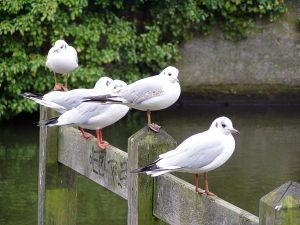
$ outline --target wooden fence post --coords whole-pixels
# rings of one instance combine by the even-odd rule
[[[280,187],[269,193],[260,199],[259,210],[259,225],[293,225],[300,224],[300,184],[292,181],[288,181],[288,182],[280,186]]]
[[[38,225],[44,225],[45,219],[45,202],[46,180],[46,168],[47,162],[53,160],[53,154],[56,154],[57,148],[57,129],[48,130],[50,129],[44,126],[40,126],[39,139],[39,165],[38,188]],[[42,106],[40,108],[40,120],[42,120],[53,117],[57,115],[57,113]]]
[[[38,225],[42,225],[55,224],[60,225],[76,224],[76,190],[74,187],[76,183],[76,176],[74,172],[58,164],[57,160],[58,156],[57,149],[58,151],[58,127],[53,127],[49,128],[44,126],[40,128],[39,160],[38,196]],[[58,115],[55,111],[40,106],[40,120],[54,117]]]
[[[128,221],[127,225],[140,225],[165,224],[161,221],[153,216],[154,187],[154,179],[147,175],[141,174],[130,173],[131,170],[147,165],[157,158],[159,154],[163,153],[175,147],[176,145],[176,141],[162,129],[157,134],[146,127],[133,134],[128,140]]]

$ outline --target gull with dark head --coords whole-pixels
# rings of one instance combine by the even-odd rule
[[[176,102],[180,96],[181,90],[178,78],[179,73],[178,69],[172,66],[170,66],[162,70],[160,74],[142,79],[130,84],[124,88],[120,90],[107,95],[90,96],[84,101],[96,101],[109,103],[116,104],[122,104],[130,107],[136,109],[143,111],[147,111],[147,124],[150,129],[158,133],[160,126],[151,122],[151,111],[160,110],[164,109],[170,106]]]
[[[198,174],[204,174],[204,183],[205,181],[204,192],[208,195],[215,195],[209,191],[208,184],[207,172],[216,169],[222,165],[230,158],[234,151],[235,147],[235,141],[232,135],[240,133],[234,128],[230,119],[223,116],[214,120],[208,130],[194,135],[185,140],[175,149],[160,155],[159,158],[152,163],[144,167],[131,171],[138,173],[145,173],[153,177],[175,171],[191,173],[195,174],[196,191],[198,194]]]
[[[69,76],[69,73],[76,69],[78,66],[78,59],[76,49],[71,46],[67,44],[64,40],[57,40],[52,48],[49,50],[46,62],[46,65],[54,74],[55,83],[54,90],[67,90],[67,80]],[[64,74],[65,83],[64,85],[57,83],[56,74]]]

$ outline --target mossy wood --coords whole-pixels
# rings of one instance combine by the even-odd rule
[[[259,222],[257,217],[248,212],[233,205],[215,196],[213,197],[205,195],[197,194],[194,186],[170,174],[168,174],[157,177],[155,188],[156,190],[155,194],[154,215],[169,224],[179,225],[223,224],[221,225],[258,225]]]
[[[128,224],[133,225],[144,224],[142,225],[159,224],[163,224],[162,221],[158,220],[153,214],[154,179],[149,176],[136,174],[137,173],[130,173],[128,176]],[[167,151],[175,147],[176,146],[176,142],[171,136],[161,129],[159,133],[154,132],[145,127],[133,135],[128,139],[128,163],[129,171],[141,167],[150,163],[157,159],[158,155]]]
[[[260,225],[296,225],[300,224],[300,184],[292,181],[288,181],[288,182],[282,185],[278,188],[261,198],[259,207]]]
[[[41,225],[59,224],[70,225],[76,223],[77,206],[76,203],[76,175],[74,171],[62,166],[58,164],[57,160],[58,142],[58,128],[54,128],[40,127],[39,161],[38,204],[38,224]],[[52,118],[58,115],[55,111],[42,107],[40,109],[40,119],[43,120],[48,118]]]
[[[59,131],[60,138],[59,142],[58,161],[63,164],[71,168],[82,175],[90,179],[127,200],[127,153],[116,148],[110,145],[104,150],[100,149],[97,144],[96,139],[87,140],[82,137],[79,130],[69,127],[61,127]]]
[[[57,133],[58,129],[50,129],[46,127],[40,127],[39,148],[39,161],[38,194],[38,224],[43,225],[45,221],[45,205],[46,171],[47,164],[51,161],[55,161],[57,158],[57,141],[58,137]],[[55,111],[46,108],[42,106],[40,108],[40,120],[44,120],[48,118],[51,118],[57,115]]]

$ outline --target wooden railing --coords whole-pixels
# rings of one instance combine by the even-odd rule
[[[226,225],[269,225],[273,224],[292,225],[300,224],[300,184],[293,182],[288,182],[265,196],[260,201],[260,218],[217,197],[195,194],[194,186],[170,174],[163,175],[154,179],[148,176],[130,173],[131,170],[151,162],[160,154],[176,146],[176,141],[162,129],[159,133],[150,132],[145,127],[128,138],[128,154],[110,145],[106,150],[100,150],[96,143],[96,139],[90,140],[83,139],[77,129],[69,127],[53,128],[40,127],[40,152],[38,221],[38,225],[51,224],[72,225],[76,223],[73,216],[76,212],[76,194],[71,186],[75,182],[71,176],[66,176],[63,167],[59,166],[58,162],[68,167],[128,201],[128,225],[173,224],[189,225],[193,224]],[[57,175],[51,182],[64,186],[64,191],[60,193],[45,191],[45,178],[48,170],[55,170]],[[53,112],[41,107],[41,119],[54,116]],[[47,204],[47,200],[54,196],[62,199],[57,205]],[[60,210],[64,212],[64,218],[60,215]]]

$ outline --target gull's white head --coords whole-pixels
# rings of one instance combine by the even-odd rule
[[[224,134],[226,135],[233,134],[239,134],[239,131],[233,128],[233,126],[232,122],[229,118],[222,116],[223,117],[219,117],[213,121],[209,129],[212,130],[218,130]]]
[[[96,83],[94,87],[94,88],[99,90],[108,88],[111,84],[114,81],[110,78],[105,76],[103,77],[101,77]]]
[[[173,80],[178,82],[178,78],[179,70],[176,68],[172,66],[169,66],[167,67],[163,70],[161,71],[160,75],[168,76],[169,77]]]
[[[54,45],[55,49],[55,51],[66,50],[66,49],[68,45],[64,40],[57,40]]]
[[[113,80],[111,84],[110,85],[114,91],[117,91],[125,87],[126,86],[128,85],[123,81],[121,80]]]

